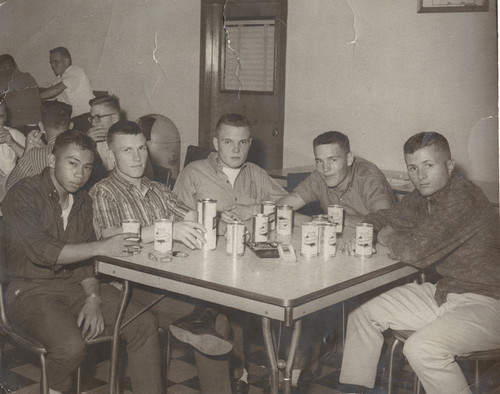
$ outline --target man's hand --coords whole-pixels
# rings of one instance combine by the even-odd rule
[[[192,249],[200,249],[206,241],[204,235],[206,232],[204,226],[196,222],[192,221],[184,221],[182,222],[173,222],[173,239],[181,242],[189,248]]]
[[[138,237],[136,233],[121,233],[105,239],[99,241],[102,248],[98,254],[122,257],[133,255],[132,254],[133,251],[137,251],[140,247],[140,242],[136,240],[131,240]]]
[[[12,137],[8,130],[1,126],[0,129],[0,144],[11,144],[12,142]]]
[[[87,340],[91,340],[100,335],[104,330],[105,326],[100,304],[100,297],[92,295],[87,297],[85,303],[80,312],[78,316],[77,324],[81,329],[83,337]]]
[[[99,142],[105,141],[107,138],[108,129],[99,127],[97,126],[93,126],[88,130],[88,134],[96,143]]]
[[[26,151],[32,148],[40,148],[46,145],[41,140],[43,134],[40,130],[36,130],[36,129],[29,132],[26,138],[25,151]]]
[[[379,231],[377,235],[377,242],[385,246],[389,247],[389,246],[392,241],[393,237],[397,235],[397,232],[390,226],[386,226]]]
[[[260,204],[250,204],[248,205],[237,204],[226,207],[221,214],[221,220],[226,221],[224,222],[231,223],[241,221],[245,221],[251,218],[256,212],[260,212]]]

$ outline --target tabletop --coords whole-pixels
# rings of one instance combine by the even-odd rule
[[[248,247],[244,255],[234,258],[225,254],[225,237],[219,237],[216,250],[207,251],[189,250],[182,245],[174,243],[174,249],[189,253],[187,257],[174,257],[172,262],[162,263],[153,261],[148,258],[149,253],[153,251],[153,244],[144,245],[141,253],[133,256],[116,258],[101,256],[96,258],[98,272],[192,296],[239,309],[283,320],[283,308],[296,309],[292,319],[315,311],[417,272],[415,268],[388,258],[386,247],[378,246],[378,252],[370,258],[344,255],[340,253],[330,258],[317,257],[307,258],[300,255],[300,228],[298,223],[294,228],[293,237],[284,240],[294,246],[297,256],[296,263],[284,263],[280,258],[258,258]],[[354,228],[344,228],[344,233],[338,237],[338,244],[352,238],[354,234]],[[308,219],[301,218],[295,222],[302,222]]]

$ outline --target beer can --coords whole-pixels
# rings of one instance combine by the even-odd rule
[[[127,219],[122,221],[122,229],[123,233],[133,233],[138,235],[135,237],[128,238],[128,240],[139,241],[140,241],[141,233],[141,228],[140,223],[138,220],[132,219]]]
[[[226,254],[232,256],[240,256],[244,254],[245,250],[245,243],[244,245],[245,237],[245,225],[241,222],[237,222],[235,223],[228,223],[226,233]]]
[[[268,237],[269,227],[268,216],[264,214],[257,214],[253,216],[252,227],[252,242],[268,242]]]
[[[344,216],[343,207],[340,205],[329,205],[328,208],[328,215],[329,221],[335,224],[336,226],[336,232],[338,233],[342,233],[343,229],[343,214]]]
[[[269,228],[269,232],[275,230],[276,226],[276,203],[272,201],[263,201],[262,204],[262,213],[268,215]]]
[[[293,220],[293,211],[292,206],[288,205],[281,205],[277,207],[276,230],[278,235],[282,235],[287,236],[292,234]]]
[[[161,253],[167,253],[172,251],[173,245],[173,221],[168,219],[159,219],[155,221],[154,244],[154,250]]]
[[[203,199],[199,199],[197,203],[198,223],[202,224],[206,230],[205,237],[206,242],[203,246],[203,250],[213,250],[216,248],[217,236],[217,221],[216,200],[214,199],[207,198]]]
[[[324,214],[317,214],[319,215],[314,215],[311,217],[311,221],[314,223],[319,223],[328,222],[329,220],[328,215]]]
[[[301,229],[302,230],[301,235],[301,255],[308,257],[317,256],[319,247],[318,242],[318,225],[312,222],[307,222],[302,224]]]
[[[335,224],[328,222],[322,222],[317,224],[318,228],[318,232],[319,248],[318,253],[324,257],[334,257],[336,253],[336,233]]]
[[[357,256],[372,257],[373,249],[372,251],[373,243],[373,225],[366,223],[360,223],[356,225],[356,234],[355,255]]]

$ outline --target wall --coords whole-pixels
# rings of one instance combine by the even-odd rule
[[[30,71],[41,87],[53,84],[54,76],[49,64],[49,50],[57,46],[66,46],[72,54],[73,62],[85,69],[95,90],[107,90],[119,97],[123,108],[127,111],[129,119],[134,120],[147,113],[160,113],[172,119],[181,133],[183,153],[188,144],[197,144],[199,80],[200,0],[87,0],[83,1],[51,0],[36,1],[28,0],[8,0],[0,3],[0,53],[9,53],[13,55],[22,71]]]
[[[383,169],[405,170],[401,147],[407,138],[419,131],[432,130],[441,132],[448,137],[455,158],[461,168],[472,178],[498,182],[497,38],[495,1],[490,1],[490,12],[416,14],[416,0],[397,1],[391,0],[311,0],[305,1],[289,0],[285,118],[285,167],[312,164],[312,139],[319,133],[329,130],[340,130],[349,135],[353,152],[375,162]]]

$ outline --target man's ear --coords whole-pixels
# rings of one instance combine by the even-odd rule
[[[41,132],[42,131],[44,133],[45,133],[44,126],[43,128],[43,124],[40,120],[38,123],[38,126]]]
[[[111,149],[108,149],[106,153],[107,155],[107,159],[108,157],[109,161],[116,164],[116,162],[114,154]]]
[[[52,153],[48,155],[49,165],[50,168],[55,168],[55,163],[56,159],[54,153],[53,155]]]
[[[348,166],[352,166],[352,165],[354,161],[354,156],[352,152],[349,152],[347,155],[347,162]]]
[[[219,149],[218,144],[218,139],[217,137],[213,137],[213,144],[216,151],[220,150]]]
[[[69,129],[72,130],[74,127],[74,123],[72,120],[69,125]]]
[[[449,176],[452,173],[455,167],[455,163],[453,159],[449,159],[446,163]]]

